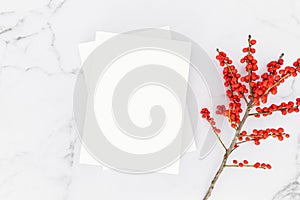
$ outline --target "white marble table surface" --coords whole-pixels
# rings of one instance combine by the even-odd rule
[[[257,46],[259,62],[263,65],[276,58],[283,50],[286,54],[286,62],[290,63],[300,56],[300,0],[229,0],[225,1],[217,0],[210,1],[196,0],[188,1],[172,0],[159,0],[155,1],[137,0],[126,1],[118,0],[52,0],[48,2],[43,0],[22,1],[18,0],[2,0],[0,4],[0,200],[124,200],[153,200],[193,200],[200,199],[214,168],[205,167],[219,162],[221,149],[217,148],[209,158],[203,161],[198,159],[198,153],[192,153],[185,156],[182,161],[180,175],[155,174],[140,176],[135,176],[109,171],[104,171],[94,166],[78,165],[78,149],[79,143],[75,130],[72,114],[72,97],[75,80],[80,67],[80,61],[77,45],[81,42],[92,40],[96,30],[119,32],[148,27],[161,27],[169,24],[172,29],[191,37],[203,47],[212,59],[215,57],[215,48],[218,47],[229,51],[233,60],[239,60],[241,56],[241,49],[245,43],[248,34],[252,34],[259,42]],[[242,158],[245,154],[252,159],[265,159],[274,165],[272,172],[260,172],[237,170],[229,170],[223,174],[212,199],[219,200],[231,199],[236,200],[300,199],[300,164],[299,119],[299,115],[290,115],[283,120],[279,114],[272,118],[272,122],[265,120],[260,121],[263,126],[284,126],[291,134],[291,138],[283,143],[271,142],[257,148],[251,148],[240,152],[237,157]],[[300,78],[288,82],[280,89],[278,97],[273,101],[293,99],[300,94]],[[1,10],[10,1],[11,10]],[[208,172],[202,170],[209,168]]]

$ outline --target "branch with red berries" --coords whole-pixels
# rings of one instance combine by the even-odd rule
[[[267,104],[270,95],[276,95],[279,86],[287,79],[291,77],[296,77],[300,70],[300,58],[290,66],[283,67],[284,63],[283,58],[284,54],[281,54],[278,59],[268,63],[266,67],[267,71],[260,75],[256,73],[258,70],[258,63],[254,56],[256,50],[252,47],[257,43],[249,34],[248,41],[248,46],[242,50],[246,55],[239,61],[245,65],[245,76],[240,74],[230,58],[223,52],[217,49],[218,54],[216,57],[223,69],[224,85],[227,89],[226,94],[229,99],[229,103],[227,107],[223,105],[218,106],[215,114],[222,115],[227,118],[230,125],[233,128],[234,136],[231,142],[228,146],[220,139],[221,131],[217,126],[215,121],[210,112],[207,108],[203,108],[200,112],[203,118],[207,120],[222,147],[225,151],[222,162],[209,187],[204,199],[207,200],[211,195],[217,181],[225,168],[230,167],[242,168],[244,167],[260,169],[272,169],[271,165],[266,163],[254,162],[250,165],[248,160],[244,160],[240,162],[234,159],[231,163],[227,163],[232,152],[239,149],[243,144],[252,142],[256,145],[260,145],[262,140],[273,138],[281,141],[291,136],[282,128],[254,129],[249,131],[242,129],[248,119],[252,117],[257,118],[269,116],[276,112],[280,112],[283,116],[292,113],[298,113],[300,108],[300,97],[294,101],[284,102],[278,105],[274,104],[266,107],[261,107],[261,104]]]

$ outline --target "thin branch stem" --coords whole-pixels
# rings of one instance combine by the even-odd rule
[[[281,54],[279,58],[280,59],[282,59],[284,57],[284,53],[281,53]]]
[[[251,83],[251,79],[250,76],[252,72],[251,68],[250,70],[249,68],[248,71],[249,81],[248,81],[251,97],[253,100],[253,90],[250,84]],[[250,43],[251,39],[251,35],[249,35],[248,38],[248,56],[252,55],[251,54],[251,41]],[[247,65],[248,64],[251,62],[247,61]]]
[[[213,131],[215,134],[218,140],[224,149],[226,151],[227,151],[227,147],[225,145],[217,132],[213,130]]]
[[[237,145],[242,144],[247,142],[254,141],[254,139],[251,139],[247,141],[246,140],[242,141],[236,143]]]
[[[273,114],[271,113],[276,112],[289,109],[290,108],[279,108],[281,109],[274,110],[271,112],[262,112],[250,113],[249,116],[261,115],[266,114]],[[299,108],[299,106],[293,106],[295,107],[291,107],[294,109]]]
[[[227,151],[227,148],[223,142],[219,135],[215,130],[213,124],[209,123],[210,124],[212,129],[220,144],[221,144],[225,151]]]
[[[214,188],[216,183],[224,169],[226,165],[228,159],[230,155],[234,149],[237,141],[237,139],[240,135],[242,128],[246,121],[249,116],[249,113],[253,106],[253,100],[249,100],[251,101],[247,104],[247,108],[241,121],[237,129],[236,130],[235,135],[229,147],[223,157],[222,163],[221,164],[210,185],[206,194],[203,200],[208,200]]]
[[[243,167],[241,167],[237,165],[225,165],[225,167],[229,167],[230,169],[230,167],[235,168],[241,168],[246,167],[251,168],[255,168],[254,165],[243,165]],[[266,169],[264,168],[260,166],[261,167],[257,167],[257,168]]]
[[[253,136],[247,136],[249,137],[253,137],[251,139],[247,141],[246,140],[238,142],[236,142],[237,145],[242,144],[248,142],[254,141],[255,139],[254,140]],[[270,137],[281,135],[283,136],[287,134],[286,133],[278,134],[276,134],[272,133],[267,135]]]

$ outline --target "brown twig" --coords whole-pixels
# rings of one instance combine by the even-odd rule
[[[252,100],[248,103],[247,108],[241,122],[236,130],[235,135],[229,147],[225,153],[221,164],[211,183],[207,192],[203,200],[208,200],[214,188],[216,183],[224,169],[226,165],[228,159],[230,155],[234,149],[237,139],[240,135],[242,128],[246,121],[253,106],[253,102]]]
[[[218,140],[224,149],[226,152],[227,150],[227,148],[221,139],[219,135],[213,128],[213,125],[212,127],[213,131],[215,134]]]
[[[281,109],[274,110],[271,112],[262,112],[250,113],[249,116],[261,115],[266,114],[270,115],[271,114],[274,112],[276,112],[289,109],[290,108],[279,108]],[[293,106],[295,107],[291,107],[294,109],[299,108],[299,106]]]
[[[236,167],[239,168],[237,167],[241,168],[246,167],[252,168],[255,168],[254,165],[243,165],[243,167],[240,167],[237,165],[225,165],[225,167]],[[266,168],[259,166],[261,167],[257,167],[257,168],[266,169]]]

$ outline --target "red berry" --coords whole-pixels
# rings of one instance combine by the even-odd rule
[[[284,129],[283,128],[279,128],[278,131],[279,133],[283,133],[284,131]]]
[[[246,131],[243,131],[239,134],[243,136],[247,135],[247,132]]]
[[[259,168],[260,167],[260,163],[258,162],[254,164],[255,169],[256,168]]]
[[[283,110],[281,111],[283,115],[286,115],[287,114],[287,110]]]
[[[250,43],[251,45],[255,45],[256,44],[256,40],[251,40]]]

